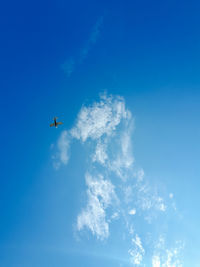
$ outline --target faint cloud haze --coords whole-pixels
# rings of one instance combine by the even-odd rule
[[[75,63],[74,59],[71,58],[71,59],[66,60],[61,66],[61,68],[68,77],[70,77],[72,73],[73,72],[75,67]]]
[[[58,146],[60,158],[60,160],[63,164],[67,164],[69,157],[69,149],[70,141],[70,137],[67,131],[63,131],[58,141]]]
[[[88,39],[80,50],[79,55],[79,56],[75,57],[77,58],[71,57],[68,59],[62,64],[61,63],[61,68],[69,78],[75,69],[76,65],[80,65],[84,61],[92,47],[94,46],[98,39],[100,35],[100,31],[103,24],[104,16],[100,16],[102,17],[99,17],[94,26]]]
[[[85,195],[86,202],[77,216],[76,225],[77,231],[88,230],[99,240],[107,239],[110,235],[110,231],[113,221],[117,221],[121,224],[124,234],[128,236],[127,241],[130,247],[127,253],[133,265],[141,266],[145,258],[145,252],[148,251],[148,255],[152,257],[151,263],[153,267],[180,267],[181,261],[179,256],[181,249],[176,239],[174,246],[167,246],[167,238],[163,237],[155,236],[156,242],[151,241],[152,236],[159,230],[153,228],[157,221],[161,220],[160,231],[160,235],[166,232],[165,224],[168,213],[168,209],[172,207],[171,201],[173,194],[171,193],[164,197],[159,192],[159,188],[152,186],[150,181],[146,176],[143,169],[136,166],[133,154],[132,136],[135,127],[134,120],[131,111],[127,108],[123,97],[101,94],[98,102],[95,102],[88,106],[83,106],[78,114],[74,125],[71,129],[63,131],[60,136],[57,145],[57,156],[53,159],[57,166],[63,164],[67,165],[69,158],[69,151],[71,140],[75,139],[80,141],[83,146],[86,142],[91,145],[90,153],[88,156],[88,170],[85,174],[85,181],[87,188]],[[147,229],[152,229],[148,231],[149,241],[142,235],[141,228],[136,225],[137,220],[141,220]],[[173,208],[174,216],[176,216],[176,212]]]
[[[91,33],[89,38],[84,46],[81,51],[81,55],[80,59],[81,63],[87,56],[89,52],[92,47],[97,41],[99,37],[100,33],[100,30],[103,23],[103,19],[104,19],[102,15],[97,21],[94,26]]]

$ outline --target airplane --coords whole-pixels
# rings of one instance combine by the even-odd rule
[[[58,117],[54,117],[53,121],[54,119],[54,123],[50,124],[50,128],[51,127],[55,126],[57,129],[58,125],[62,125],[64,123],[60,122],[55,121],[59,118]]]

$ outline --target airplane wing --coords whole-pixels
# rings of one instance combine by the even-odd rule
[[[56,124],[53,123],[49,125],[51,126],[49,127],[52,127]]]
[[[57,125],[62,125],[64,123],[61,122],[57,122]]]

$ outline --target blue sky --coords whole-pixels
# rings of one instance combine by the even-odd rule
[[[199,13],[200,5],[198,1],[103,1],[65,1],[13,1],[1,3],[0,14],[0,26],[1,40],[0,44],[1,132],[1,148],[0,209],[1,213],[0,242],[0,266],[44,267],[63,266],[109,266],[195,267],[200,265],[199,249],[200,245],[199,214],[199,144],[200,128],[199,123],[200,105],[199,51],[200,39],[199,31],[200,23]],[[65,124],[56,129],[48,127],[55,115]]]

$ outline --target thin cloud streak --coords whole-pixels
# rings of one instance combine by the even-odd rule
[[[61,68],[67,76],[68,77],[70,77],[74,71],[76,67],[83,63],[83,62],[86,58],[88,55],[90,51],[97,41],[100,35],[101,28],[103,24],[104,18],[104,16],[100,16],[102,17],[99,17],[94,26],[88,39],[81,49],[80,48],[79,56],[75,57],[71,57],[68,59],[62,64],[61,63]]]
[[[103,23],[104,18],[102,15],[97,21],[94,26],[91,33],[89,38],[84,47],[82,48],[81,53],[80,59],[80,63],[84,62],[83,61],[87,56],[92,47],[97,41],[99,37],[100,33],[100,30]]]

